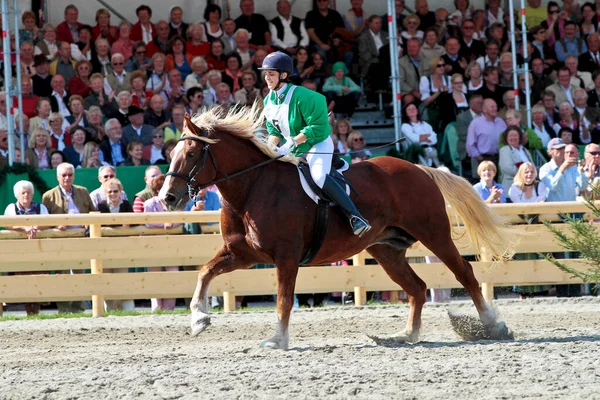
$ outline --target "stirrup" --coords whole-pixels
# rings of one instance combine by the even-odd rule
[[[368,232],[371,228],[370,224],[363,218],[362,217],[354,215],[350,217],[350,223],[354,234],[360,237],[361,237]]]

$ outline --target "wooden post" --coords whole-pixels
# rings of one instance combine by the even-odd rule
[[[355,306],[360,306],[365,305],[367,301],[367,297],[366,288],[364,287],[360,287],[356,286],[355,288],[354,286],[354,294]]]
[[[100,317],[105,315],[104,300],[104,295],[92,295],[92,309],[93,317]],[[91,274],[103,274],[103,259],[91,259]],[[90,238],[102,238],[101,224],[91,224],[90,227]],[[90,214],[100,214],[100,212],[90,212]]]
[[[3,316],[3,304],[1,300],[0,303],[0,317]]]
[[[481,282],[481,288],[482,294],[485,300],[489,302],[493,301],[494,297],[494,284],[487,282]],[[481,249],[480,257],[481,261],[486,262],[493,262],[492,258],[486,250],[485,247]]]
[[[360,266],[365,265],[365,259],[366,261],[365,252],[363,251],[353,256],[352,261],[353,259],[353,266]]]
[[[224,312],[232,312],[236,310],[236,300],[235,293],[226,291],[224,293],[223,291],[224,305]]]
[[[389,298],[390,303],[393,304],[397,304],[399,301],[399,291],[390,291]]]

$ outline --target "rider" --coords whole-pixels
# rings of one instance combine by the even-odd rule
[[[354,235],[363,236],[371,227],[366,219],[361,216],[356,207],[344,189],[329,174],[332,164],[332,159],[334,147],[330,134],[331,128],[328,122],[327,104],[324,96],[309,89],[289,83],[289,79],[292,75],[293,67],[292,59],[288,55],[281,52],[274,52],[265,57],[260,70],[265,71],[265,80],[270,91],[264,102],[264,113],[267,121],[268,141],[271,146],[275,148],[278,155],[286,155],[290,153],[299,156],[305,154],[313,180],[333,202],[340,206],[349,219]],[[276,148],[283,138],[284,143]]]

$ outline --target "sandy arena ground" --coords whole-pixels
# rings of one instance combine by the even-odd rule
[[[276,317],[274,312],[242,312],[213,315],[212,326],[197,338],[189,335],[189,315],[167,315],[1,322],[0,327],[0,399],[285,399],[346,398],[391,399],[600,399],[600,298],[508,300],[496,302],[503,318],[515,333],[515,340],[506,342],[464,342],[453,332],[447,315],[448,307],[475,312],[471,302],[456,302],[449,306],[428,304],[424,310],[424,323],[421,344],[390,347],[376,347],[365,334],[392,334],[405,326],[407,306],[347,307],[295,311],[292,318],[290,352],[258,349],[259,340],[272,336]]]

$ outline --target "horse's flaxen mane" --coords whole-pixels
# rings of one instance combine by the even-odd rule
[[[262,136],[259,132],[264,129],[263,125],[264,117],[261,109],[256,103],[251,107],[233,107],[227,113],[220,107],[213,107],[193,116],[192,123],[199,129],[209,134],[217,131],[221,131],[250,141],[263,153],[271,158],[277,157],[277,153],[267,144],[267,138]],[[297,164],[298,162],[297,158],[292,156],[287,156],[280,159],[282,161]],[[200,139],[208,143],[216,143],[219,139],[211,139],[200,135]]]

